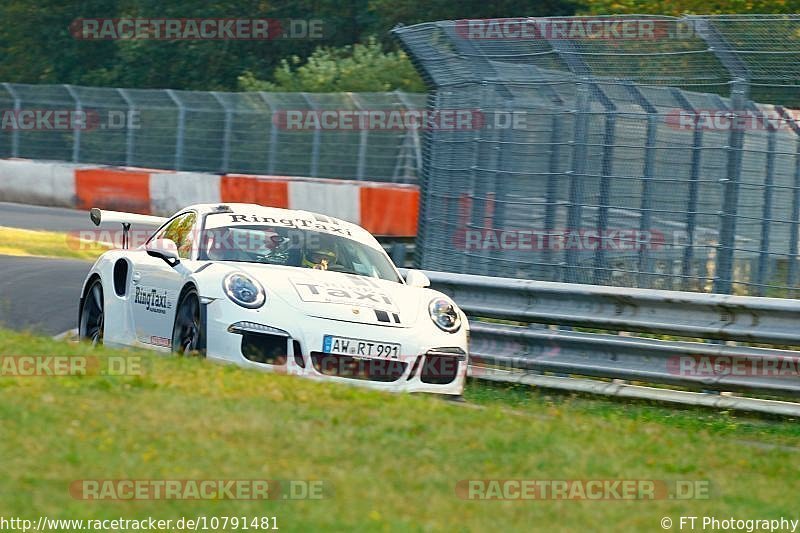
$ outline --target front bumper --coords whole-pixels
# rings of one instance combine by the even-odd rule
[[[429,320],[419,320],[415,327],[404,328],[365,324],[298,315],[294,310],[266,307],[256,310],[243,309],[228,301],[219,299],[205,305],[207,352],[209,358],[231,362],[244,366],[329,381],[354,384],[380,390],[398,392],[424,392],[455,395],[462,394],[466,377],[468,361],[468,336],[465,324],[458,332],[451,334],[441,331]],[[362,358],[321,353],[324,335],[331,335],[382,342],[400,343],[401,355],[395,359]]]

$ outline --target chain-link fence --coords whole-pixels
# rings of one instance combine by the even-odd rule
[[[470,128],[430,128],[423,137],[422,200],[416,262],[428,269],[533,279],[660,288],[776,295],[793,294],[798,282],[798,249],[800,214],[800,129],[794,109],[800,106],[800,15],[748,16],[627,17],[449,21],[395,28],[394,32],[432,89],[429,108],[472,110]]]
[[[344,124],[320,124],[323,112],[330,111],[340,115],[349,111],[402,110],[425,108],[425,95],[398,92],[376,93],[334,93],[330,94],[254,92],[238,93],[102,88],[61,85],[31,85],[3,83],[0,87],[0,110],[4,111],[0,128],[0,157],[17,157],[177,170],[321,177],[405,183],[415,183],[420,163],[420,142],[417,130],[348,127]],[[61,126],[51,112],[76,111],[80,120],[63,119]]]

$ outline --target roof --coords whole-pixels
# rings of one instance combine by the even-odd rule
[[[239,224],[246,225],[260,224],[267,225],[276,225],[342,235],[367,244],[380,246],[377,241],[370,233],[360,226],[337,218],[318,213],[301,210],[295,210],[244,203],[216,203],[212,204],[196,204],[186,208],[205,214],[214,214],[225,215],[227,219],[213,222],[214,226],[233,225]]]

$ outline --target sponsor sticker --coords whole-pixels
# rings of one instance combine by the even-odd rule
[[[173,302],[169,295],[169,291],[152,287],[137,286],[134,297],[134,303],[144,307],[146,311],[158,314],[165,315],[169,309],[173,308]]]
[[[351,276],[343,275],[335,281],[315,279],[310,277],[296,278],[289,279],[302,301],[312,303],[329,303],[352,306],[359,306],[395,312],[399,311],[394,301],[382,290],[378,284],[368,278],[360,276]]]

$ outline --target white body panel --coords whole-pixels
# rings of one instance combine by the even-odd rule
[[[104,343],[117,346],[133,346],[169,352],[179,296],[186,287],[193,286],[200,296],[206,355],[211,359],[269,371],[276,371],[317,379],[356,384],[386,391],[427,392],[457,395],[462,393],[466,375],[468,347],[468,324],[465,314],[456,308],[461,320],[461,328],[452,334],[439,329],[429,317],[428,305],[433,298],[448,298],[433,290],[365,276],[281,265],[198,260],[198,250],[173,268],[160,258],[149,256],[144,246],[134,250],[113,250],[100,257],[89,273],[82,296],[90,279],[100,277],[104,291]],[[326,335],[377,343],[400,344],[400,357],[379,358],[368,356],[338,359],[321,353]],[[242,322],[270,330],[271,334],[286,336],[286,357],[275,364],[254,361],[244,354],[245,334],[250,339],[261,333],[231,327]],[[228,273],[237,271],[244,272],[261,283],[266,292],[266,303],[258,309],[248,309],[233,302],[223,290],[223,280]],[[303,222],[314,214],[243,204],[229,206],[232,212]],[[340,231],[343,227],[352,238],[386,255],[377,241],[362,228],[343,221],[320,217]],[[385,379],[345,377],[328,374],[338,365],[365,364]],[[199,205],[185,209],[178,214],[197,213],[197,225],[201,226],[206,215],[220,216],[215,205]],[[436,357],[445,359],[455,377],[437,381],[440,370],[431,364]],[[118,272],[125,270],[125,279],[115,275],[115,264]],[[298,344],[303,355],[294,353]]]

